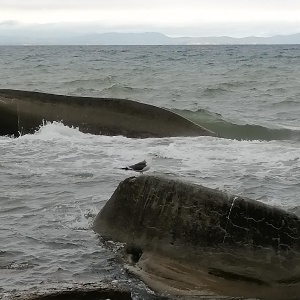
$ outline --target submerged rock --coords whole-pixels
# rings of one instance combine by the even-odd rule
[[[300,290],[300,220],[296,215],[251,199],[227,194],[223,192],[176,180],[154,176],[142,176],[127,179],[121,183],[96,218],[94,224],[94,230],[104,236],[127,243],[128,253],[133,257],[130,269],[138,273],[148,284],[160,291],[169,291],[176,294],[185,293],[210,297],[211,295],[245,297],[258,297],[262,299],[299,299]]]
[[[130,300],[132,299],[130,290],[123,288],[105,284],[101,283],[96,284],[94,283],[88,283],[84,284],[80,284],[64,287],[57,287],[56,289],[48,290],[41,290],[34,292],[28,292],[16,293],[13,295],[8,296],[4,296],[3,300],[69,300],[105,300],[109,299],[114,300]]]
[[[216,134],[168,110],[150,105],[124,99],[102,98],[68,96],[26,91],[0,89],[0,135],[13,135],[17,136],[20,134],[32,133],[38,129],[45,121],[61,121],[68,126],[78,127],[80,131],[87,133],[107,135],[123,135],[129,137],[160,137],[183,136],[198,136],[203,135],[216,136]]]

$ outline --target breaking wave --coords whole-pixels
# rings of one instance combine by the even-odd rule
[[[221,115],[202,109],[196,111],[173,109],[172,111],[192,121],[197,124],[202,126],[216,133],[225,138],[241,140],[264,140],[268,141],[275,140],[291,140],[300,141],[300,130],[284,128],[269,128],[261,125],[253,124],[238,124],[226,119]]]

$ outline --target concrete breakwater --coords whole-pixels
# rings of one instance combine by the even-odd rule
[[[129,269],[139,275],[154,289],[172,294],[198,295],[204,299],[214,297],[235,297],[265,299],[299,299],[300,291],[300,221],[297,216],[280,209],[244,197],[229,195],[223,192],[169,178],[153,176],[130,177],[122,182],[97,216],[94,223],[94,230],[102,235],[127,244],[127,252],[131,259]]]
[[[20,134],[32,133],[42,125],[44,121],[61,121],[68,126],[78,127],[80,131],[87,133],[107,135],[123,135],[127,137],[136,137],[140,138],[155,137],[188,136],[210,135],[215,136],[216,134],[168,110],[150,105],[123,99],[103,98],[81,97],[49,94],[45,93],[4,89],[0,89],[0,135],[13,135],[17,136]]]

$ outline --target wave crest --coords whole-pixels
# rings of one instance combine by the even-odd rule
[[[261,125],[251,124],[237,124],[225,119],[222,115],[214,113],[204,109],[200,109],[196,111],[174,109],[173,111],[178,114],[194,122],[199,125],[204,127],[216,133],[225,138],[241,140],[264,140],[268,141],[275,140],[295,140],[300,141],[300,131],[292,129],[284,128],[269,128]]]

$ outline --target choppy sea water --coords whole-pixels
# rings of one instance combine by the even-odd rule
[[[132,174],[118,168],[145,158],[152,162],[149,174],[163,174],[248,197],[295,212],[299,215],[300,141],[300,83],[300,46],[284,46],[202,46],[142,47],[62,46],[0,47],[0,88],[10,88],[73,95],[125,98],[168,108],[220,133],[225,138],[199,137],[148,139],[131,139],[119,136],[98,136],[82,133],[61,123],[46,123],[34,134],[17,137],[0,137],[0,238],[0,293],[7,294],[14,290],[23,290],[62,283],[104,281],[125,284],[133,289],[136,298],[149,299],[154,296],[141,284],[134,284],[116,261],[115,255],[91,229],[93,219],[121,181]]]

